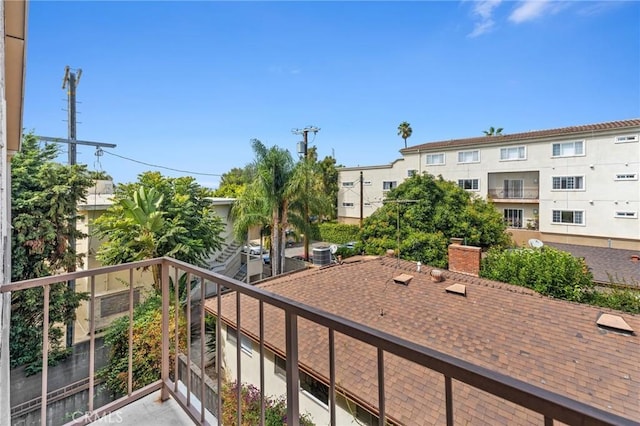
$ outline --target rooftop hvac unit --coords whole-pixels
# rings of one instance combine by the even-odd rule
[[[331,252],[330,247],[318,247],[313,249],[313,264],[319,266],[323,266],[331,264]]]

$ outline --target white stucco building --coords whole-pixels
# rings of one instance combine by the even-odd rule
[[[487,136],[432,142],[401,149],[402,157],[387,165],[363,167],[346,167],[339,170],[338,219],[346,223],[358,223],[361,217],[366,218],[381,206],[387,191],[395,187],[413,174],[426,172],[456,182],[465,189],[493,201],[514,233],[529,230],[528,237],[534,236],[545,241],[620,248],[635,249],[640,246],[640,222],[638,218],[640,207],[640,119],[627,120],[494,136]]]

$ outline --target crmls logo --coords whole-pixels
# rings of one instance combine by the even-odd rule
[[[75,420],[85,416],[88,421],[92,423],[103,424],[119,424],[123,422],[123,417],[120,411],[113,412],[102,416],[96,413],[84,412],[79,412],[79,411],[72,414],[72,420]]]

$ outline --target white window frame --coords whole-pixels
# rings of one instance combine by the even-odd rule
[[[354,203],[352,202],[342,202],[342,207],[346,208],[350,208],[354,207]]]
[[[479,191],[480,189],[480,179],[476,178],[471,178],[467,179],[458,179],[457,183],[459,187],[465,190],[470,191]],[[464,184],[467,182],[471,183],[470,188],[466,188]]]
[[[354,187],[354,182],[352,181],[348,182],[342,182],[342,187]]]
[[[278,355],[274,353],[274,374],[281,377],[286,379],[286,360]],[[280,360],[280,363],[284,363],[284,367],[279,365],[279,362]]]
[[[418,174],[418,170],[416,169],[411,169],[407,170],[407,177],[413,177],[417,175]]]
[[[639,142],[640,138],[638,134],[628,134],[630,135],[625,135],[617,136],[615,139],[615,143],[618,144]]]
[[[513,146],[500,148],[500,161],[522,161],[527,159],[527,151],[525,145],[518,146]],[[515,150],[516,157],[511,157],[510,153]]]
[[[552,158],[570,157],[585,156],[586,149],[586,145],[585,140],[574,140],[576,141],[562,142],[557,142],[552,144]],[[580,144],[581,148],[581,153],[576,153],[576,144]],[[555,147],[558,146],[559,153],[555,155]],[[571,150],[571,153],[564,153],[565,146],[567,150]]]
[[[397,181],[383,181],[382,190],[385,191],[389,191],[393,189],[397,188]]]
[[[432,166],[437,165],[445,165],[446,161],[446,154],[444,153],[434,153],[432,154],[426,154],[426,165]],[[440,158],[441,156],[441,161],[433,161],[437,158]]]
[[[581,226],[585,226],[585,210],[555,209],[552,212],[552,219],[551,223],[554,225],[564,225]],[[573,222],[568,222],[562,221],[562,213],[571,213],[573,218]],[[576,213],[580,213],[581,218],[581,222],[575,222]],[[555,221],[556,213],[557,211],[560,216],[560,221]]]
[[[479,163],[480,161],[480,151],[478,150],[469,150],[467,151],[458,151],[457,155],[458,163],[459,164]],[[465,157],[469,154],[470,154],[472,158],[471,160],[461,159],[461,156]]]
[[[635,211],[615,211],[614,216],[615,218],[628,219],[637,219],[639,214]]]
[[[585,183],[585,175],[580,175],[566,176],[552,176],[552,184],[551,191],[585,191],[586,184]],[[556,179],[558,179],[560,184],[558,188],[556,188]],[[579,182],[583,185],[580,187],[576,187],[576,182]],[[573,185],[573,188],[568,187]],[[563,179],[564,181],[564,188],[563,185]],[[570,182],[574,182],[571,185]]]
[[[240,340],[241,350],[250,357],[253,353],[253,345],[251,339],[247,337],[244,333],[240,333],[241,337]],[[227,340],[237,345],[237,329],[227,324]]]
[[[321,382],[316,379],[310,375],[303,371],[299,371],[299,384],[301,392],[318,404],[324,408],[328,408],[329,396],[329,391],[328,386]],[[327,388],[326,402],[317,395],[313,393],[313,390],[308,390],[303,387],[305,384],[310,385],[314,384],[314,383]]]
[[[638,174],[636,173],[617,173],[614,178],[615,181],[637,181],[638,179]]]

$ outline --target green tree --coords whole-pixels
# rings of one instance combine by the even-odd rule
[[[244,240],[250,226],[270,224],[271,232],[271,262],[273,275],[279,275],[284,267],[283,245],[285,238],[285,232],[288,227],[288,221],[289,201],[291,197],[290,183],[294,170],[294,162],[289,152],[276,146],[268,148],[257,139],[252,139],[252,147],[256,156],[254,165],[256,172],[256,179],[248,185],[246,191],[236,202],[234,206],[234,216],[236,220],[234,224],[234,231],[238,239]]]
[[[409,122],[403,121],[398,127],[398,136],[399,136],[404,140],[405,148],[407,148],[407,140],[412,134],[412,129]]]
[[[487,136],[495,136],[502,135],[503,128],[494,128],[492,125],[488,130],[484,130],[483,133]]]
[[[467,244],[485,247],[497,246],[504,247],[510,243],[510,238],[505,232],[505,225],[502,217],[492,204],[472,195],[455,184],[425,173],[411,177],[390,192],[384,205],[364,221],[361,236],[366,252],[374,254],[383,254],[388,249],[400,250],[401,257],[408,260],[420,261],[431,266],[447,267],[447,248],[451,237],[465,238]]]
[[[330,199],[330,209],[327,215],[327,219],[331,220],[335,220],[337,216],[337,207],[339,186],[338,185],[338,172],[335,158],[331,156],[326,156],[323,160],[318,163],[320,173],[323,185],[324,191]]]
[[[255,169],[251,164],[241,168],[233,168],[222,175],[218,189],[215,190],[213,194],[216,197],[239,198],[245,190],[247,185],[255,178]]]
[[[331,200],[331,194],[327,193],[319,164],[316,160],[315,155],[311,155],[306,158],[301,159],[296,165],[294,169],[290,180],[288,184],[287,194],[289,194],[289,214],[288,221],[299,233],[304,234],[304,252],[305,258],[309,259],[309,241],[313,231],[311,217],[323,217],[331,214],[332,207]]]
[[[63,165],[55,162],[58,152],[57,146],[49,144],[40,146],[34,134],[26,134],[23,139],[22,150],[13,157],[11,175],[12,207],[12,281],[17,281],[52,275],[69,269],[81,264],[81,258],[69,243],[70,238],[80,239],[86,236],[78,231],[71,219],[75,217],[77,204],[85,199],[87,188],[93,184],[84,165]],[[12,367],[27,364],[27,373],[40,370],[42,357],[43,289],[37,288],[12,293],[12,315],[10,345]],[[51,285],[50,294],[49,340],[50,346],[49,361],[53,364],[69,353],[62,342],[63,332],[62,325],[75,320],[75,312],[81,300],[86,299],[86,295],[70,291],[65,283]]]
[[[545,246],[540,249],[525,249],[511,250],[491,249],[482,263],[480,275],[485,278],[527,287],[532,289],[544,295],[579,302],[586,302],[592,298],[594,288],[593,277],[584,260],[574,257],[569,253],[550,247]]]
[[[197,184],[193,177],[167,178],[156,172],[145,172],[139,176],[138,182],[119,185],[114,196],[114,204],[101,216],[95,220],[95,235],[104,240],[97,254],[98,260],[105,264],[116,264],[162,256],[169,256],[199,266],[204,266],[212,253],[221,248],[223,224],[221,218],[217,216],[209,199],[212,195],[211,191]],[[159,269],[154,274],[154,285],[159,289]]]

